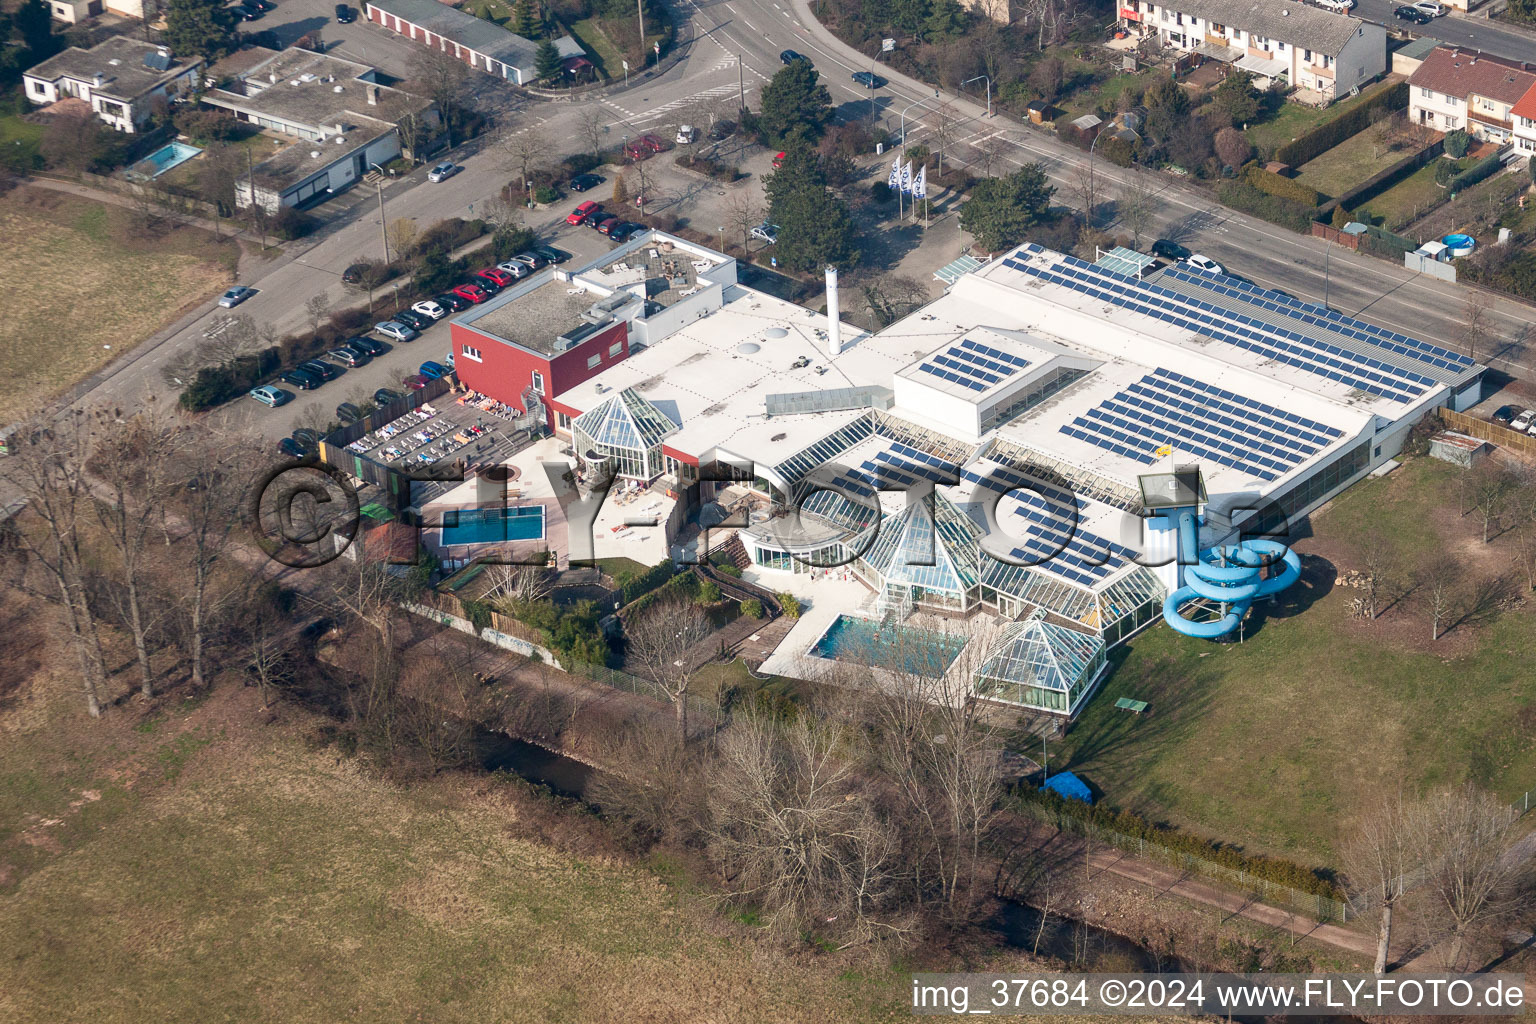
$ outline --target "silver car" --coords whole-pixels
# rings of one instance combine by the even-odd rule
[[[418,336],[418,332],[412,328],[402,323],[394,321],[385,321],[375,324],[374,330],[378,333],[398,341],[405,342],[412,340]]]
[[[218,301],[218,305],[223,308],[232,308],[238,305],[255,293],[255,289],[245,286],[236,286],[227,290]]]
[[[779,227],[766,221],[750,229],[750,236],[770,244],[776,244]]]
[[[451,162],[443,162],[430,169],[428,176],[428,180],[433,183],[440,183],[457,174],[462,168]]]

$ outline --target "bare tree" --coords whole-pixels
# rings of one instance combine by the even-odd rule
[[[1366,609],[1370,618],[1374,620],[1379,614],[1381,603],[1389,598],[1398,583],[1400,564],[1399,550],[1393,540],[1375,531],[1364,535],[1356,544],[1354,553],[1360,564],[1364,584]]]
[[[1536,589],[1536,480],[1528,474],[1517,479],[1516,483],[1512,486],[1507,505],[1507,513],[1511,528],[1515,531],[1520,562],[1527,582],[1527,589]]]
[[[170,469],[175,451],[184,439],[178,426],[151,406],[125,419],[119,410],[97,410],[92,417],[91,452],[88,467],[95,484],[93,506],[96,519],[116,555],[123,616],[131,634],[141,678],[141,693],[146,698],[153,698],[155,675],[151,664],[149,635],[152,625],[146,602],[146,549],[154,526],[162,522],[169,493]]]
[[[1415,809],[1408,807],[1400,796],[1383,800],[1363,817],[1358,831],[1342,845],[1341,854],[1348,881],[1348,895],[1360,913],[1379,906],[1380,915],[1373,973],[1386,974],[1395,908],[1409,888],[1417,850],[1418,836],[1416,832]]]
[[[15,533],[18,549],[24,559],[22,582],[28,565],[40,566],[56,593],[64,613],[68,639],[79,660],[81,684],[91,716],[102,714],[101,694],[109,677],[97,622],[89,600],[83,530],[91,499],[86,469],[88,426],[84,414],[76,411],[47,426],[32,422],[18,427],[10,441],[11,454],[0,463],[0,472],[21,496],[36,524],[22,523]]]
[[[181,470],[187,477],[174,506],[177,519],[185,531],[180,539],[184,547],[187,573],[179,594],[187,620],[187,649],[191,670],[191,686],[201,689],[206,683],[205,655],[212,623],[224,597],[236,597],[236,590],[220,595],[214,589],[214,575],[224,559],[234,527],[240,520],[241,504],[253,482],[251,448],[244,443],[216,436],[201,440],[194,456],[183,455]]]
[[[331,311],[331,301],[323,292],[312,296],[306,300],[304,305],[305,313],[310,325],[312,333],[319,333],[321,327],[329,318]]]
[[[489,582],[485,595],[485,599],[509,611],[517,605],[541,600],[548,596],[552,589],[549,571],[544,567],[519,564],[498,564],[487,568],[486,572]]]
[[[408,69],[408,87],[410,91],[432,101],[442,118],[451,143],[454,139],[456,130],[462,121],[469,95],[469,68],[465,63],[444,49],[417,47],[413,49]]]
[[[1443,550],[1430,555],[1419,569],[1419,587],[1432,620],[1432,640],[1438,640],[1441,626],[1450,616],[1454,604],[1456,589],[1462,577],[1461,563]]]
[[[759,188],[749,184],[740,187],[728,197],[725,206],[725,221],[730,229],[740,231],[743,251],[748,248],[751,229],[761,223],[767,215],[767,207]]]
[[[518,174],[514,183],[519,191],[525,193],[525,199],[531,199],[531,177],[535,166],[553,152],[549,140],[536,128],[525,128],[505,136],[500,146],[510,159]]]
[[[389,223],[386,229],[387,238],[392,252],[401,258],[409,257],[414,250],[419,234],[415,220],[410,218],[397,218]]]
[[[624,629],[628,654],[625,663],[655,685],[673,704],[681,736],[686,738],[688,734],[687,718],[691,684],[687,658],[691,649],[708,637],[711,627],[705,613],[683,595],[669,595],[658,600],[638,614],[629,617]]]
[[[1140,249],[1144,235],[1149,234],[1153,226],[1157,210],[1157,185],[1147,173],[1137,168],[1120,189],[1119,202],[1120,217],[1132,234],[1134,247]]]
[[[897,274],[873,273],[861,276],[857,283],[863,294],[872,322],[877,329],[888,326],[917,309],[928,300],[928,293],[923,283],[911,277]]]
[[[990,134],[976,141],[973,146],[975,156],[972,161],[972,166],[981,171],[983,176],[993,176],[994,170],[1006,164],[1006,159],[1012,145],[1000,134]]]
[[[1069,186],[1069,190],[1077,201],[1084,215],[1084,222],[1087,227],[1092,227],[1095,223],[1095,213],[1099,199],[1099,187],[1094,162],[1090,160],[1078,167]]]
[[[1459,970],[1478,926],[1512,909],[1526,888],[1528,860],[1513,848],[1522,831],[1512,810],[1490,794],[1469,785],[1435,792],[1425,800],[1421,814],[1419,858],[1426,867],[1426,889],[1445,916],[1451,944],[1445,958],[1448,968]]]
[[[1492,459],[1486,459],[1472,470],[1470,480],[1473,505],[1483,523],[1482,536],[1484,545],[1488,543],[1493,526],[1498,522],[1503,514],[1513,488],[1513,479],[1503,467]]]
[[[1459,335],[1468,349],[1469,356],[1475,360],[1492,332],[1492,323],[1484,301],[1474,295],[1468,299],[1463,308]]]
[[[273,605],[264,591],[257,591],[242,609],[240,651],[246,662],[247,671],[258,687],[258,696],[263,707],[270,705],[275,694],[288,685],[293,679],[296,644],[290,619]]]
[[[962,121],[955,108],[950,103],[946,102],[941,104],[933,110],[931,124],[932,137],[937,156],[937,167],[939,175],[943,175],[945,154],[954,143]]]
[[[582,141],[586,144],[588,153],[596,157],[602,152],[604,139],[608,129],[608,116],[599,103],[593,102],[581,107],[578,111],[578,128]]]

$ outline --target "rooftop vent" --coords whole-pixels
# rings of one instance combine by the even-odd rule
[[[318,159],[321,154],[319,150],[311,150],[309,156],[313,159]]]
[[[758,343],[752,342],[743,342],[737,346],[737,351],[743,354],[753,354],[759,352],[761,347]]]
[[[765,331],[765,338],[777,339],[786,337],[788,333],[787,329],[780,327],[772,327]]]

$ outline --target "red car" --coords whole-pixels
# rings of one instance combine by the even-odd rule
[[[642,145],[649,149],[652,153],[659,153],[663,152],[668,148],[666,143],[658,136],[652,134],[648,134],[641,137],[637,141]]]
[[[428,383],[428,378],[420,374],[407,375],[402,380],[402,384],[407,388],[411,390],[419,390],[425,388]]]
[[[588,225],[604,235],[608,234],[613,226],[619,222],[619,218],[612,214],[606,212],[602,212],[595,215],[588,220]]]
[[[515,279],[510,273],[493,267],[477,271],[473,276],[479,280],[487,282],[490,286],[487,290],[498,291],[514,283]]]
[[[604,220],[597,226],[597,231],[601,234],[607,236],[611,236],[614,230],[620,227],[626,222],[618,217],[614,216]]]
[[[772,160],[772,166],[775,170],[780,168],[787,155],[785,151],[779,151]]]
[[[476,284],[463,284],[453,288],[450,292],[474,304],[483,303],[491,297],[490,293],[484,288]]]
[[[638,162],[646,159],[654,152],[640,140],[636,139],[624,146],[623,151],[625,156],[632,161]]]
[[[578,225],[583,223],[594,213],[600,209],[600,204],[593,201],[586,201],[577,206],[567,217],[567,224]]]

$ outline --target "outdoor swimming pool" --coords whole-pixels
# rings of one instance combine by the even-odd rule
[[[898,666],[910,672],[937,677],[945,672],[967,643],[964,636],[883,623],[850,615],[839,615],[809,651],[813,656],[831,660],[853,661],[877,667],[894,668]]]
[[[532,540],[542,539],[545,535],[543,506],[535,504],[525,506],[447,511],[442,513],[441,544],[446,546]]]
[[[155,178],[175,167],[200,154],[202,150],[196,147],[177,142],[172,142],[155,151],[135,164],[131,174],[143,178]]]

